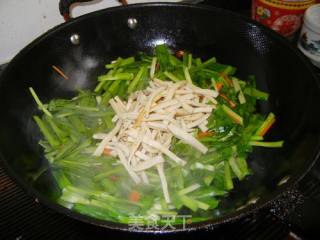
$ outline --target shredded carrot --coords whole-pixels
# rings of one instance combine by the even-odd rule
[[[219,82],[217,83],[216,84],[217,90],[219,93],[222,88],[223,86],[223,83]]]
[[[68,76],[65,75],[63,71],[58,68],[57,66],[53,65],[52,64],[52,68],[61,76],[65,79],[68,80],[69,79]]]
[[[228,84],[228,85],[233,86],[233,84],[230,78],[224,73],[220,73],[220,77],[221,75],[224,79]]]
[[[231,117],[234,121],[236,124],[242,125],[241,121],[240,120],[236,118],[231,116]]]
[[[263,130],[263,132],[262,130],[260,134],[259,132],[259,136],[263,137],[270,129],[273,125],[275,123],[276,119],[273,119]]]
[[[129,196],[129,200],[134,202],[138,202],[140,199],[140,193],[136,191],[132,191]]]
[[[201,138],[213,136],[215,134],[212,132],[207,131],[203,132],[199,132],[197,137],[199,138],[197,139],[201,139]]]
[[[108,148],[104,148],[103,153],[103,155],[108,156],[112,155],[111,154],[111,152],[112,150]]]
[[[228,102],[231,107],[234,108],[236,107],[236,104],[231,100],[228,101]]]
[[[219,96],[220,96],[225,100],[227,101],[231,108],[235,108],[236,106],[236,104],[225,95],[226,94],[220,93]]]
[[[219,97],[220,95],[224,100],[229,101],[229,99],[225,94],[221,93],[219,93]]]

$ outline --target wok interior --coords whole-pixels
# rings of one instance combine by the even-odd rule
[[[140,51],[151,53],[156,44],[167,43],[173,50],[186,49],[198,57],[207,58],[215,55],[219,62],[238,67],[237,76],[245,80],[248,75],[256,75],[258,88],[271,93],[268,103],[259,103],[258,110],[265,114],[272,111],[277,115],[277,122],[268,138],[274,140],[285,139],[285,146],[281,149],[270,149],[256,148],[249,158],[249,163],[253,174],[241,182],[236,184],[234,191],[222,201],[216,215],[225,215],[246,204],[250,199],[259,198],[257,203],[266,201],[279,187],[278,183],[285,176],[293,178],[300,175],[312,162],[316,147],[319,129],[314,126],[318,124],[313,117],[314,94],[317,88],[312,75],[301,59],[290,48],[277,38],[271,37],[265,30],[221,10],[207,10],[200,8],[167,6],[164,4],[156,6],[134,7],[99,12],[77,20],[53,31],[35,42],[14,59],[5,71],[0,87],[0,105],[2,112],[0,120],[1,131],[0,138],[0,147],[4,160],[15,175],[40,194],[54,201],[59,194],[38,141],[41,136],[39,131],[32,119],[32,115],[39,112],[28,90],[29,85],[33,87],[44,103],[53,98],[74,96],[78,88],[92,88],[96,83],[97,76],[105,71],[104,65],[119,56],[134,56]],[[127,17],[135,17],[138,21],[137,29],[129,29],[127,25]],[[52,70],[51,65],[60,67],[70,79],[65,80]],[[80,45],[73,45],[69,39],[74,32],[80,36]]]

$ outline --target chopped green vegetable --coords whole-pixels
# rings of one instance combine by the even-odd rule
[[[222,108],[225,113],[236,123],[242,125],[243,125],[243,118],[239,115],[233,111],[228,107],[226,105],[222,105]]]
[[[108,74],[99,76],[98,79],[98,81],[108,81],[112,80],[110,81],[119,80],[132,80],[134,76],[132,73],[116,73],[115,75],[109,76]]]
[[[146,67],[144,66],[142,66],[130,84],[128,88],[128,93],[130,93],[134,91],[139,82],[142,77],[142,76],[146,70]]]
[[[248,175],[252,173],[246,159],[254,146],[278,148],[283,146],[283,141],[264,141],[264,136],[271,128],[275,122],[275,116],[272,112],[266,118],[256,112],[256,100],[267,100],[268,94],[257,89],[254,78],[250,77],[247,82],[235,77],[236,67],[219,63],[214,56],[205,61],[185,51],[181,60],[175,57],[167,45],[160,45],[155,48],[154,57],[143,53],[125,58],[119,57],[110,63],[105,65],[106,71],[99,76],[94,90],[79,91],[78,95],[71,99],[53,99],[47,104],[42,103],[31,86],[29,90],[38,107],[43,113],[41,117],[33,116],[44,138],[38,143],[44,148],[44,153],[50,164],[53,174],[61,193],[58,203],[75,211],[95,218],[128,224],[132,221],[131,216],[143,216],[142,223],[146,224],[149,216],[157,217],[161,226],[165,224],[163,217],[170,216],[176,220],[173,224],[184,223],[178,216],[182,214],[192,212],[192,222],[208,220],[214,216],[213,210],[219,207],[220,200],[227,196],[228,192],[237,187],[235,179],[242,180]],[[137,184],[131,180],[130,175],[126,168],[130,168],[135,165],[124,166],[115,154],[113,145],[105,147],[101,156],[93,154],[97,148],[97,139],[103,139],[118,126],[115,118],[123,119],[115,114],[109,103],[110,99],[117,100],[117,110],[127,115],[127,109],[120,103],[126,101],[139,90],[150,89],[150,79],[183,83],[191,84],[204,89],[206,93],[214,89],[220,94],[219,98],[207,100],[205,96],[191,104],[189,100],[183,101],[184,109],[188,114],[188,104],[201,105],[208,102],[210,115],[204,129],[200,126],[188,135],[182,133],[180,139],[173,137],[169,147],[155,146],[166,152],[165,159],[173,155],[184,160],[187,164],[181,165],[173,161],[158,162],[149,169],[135,172],[146,182]],[[134,127],[143,117],[150,118],[142,112],[132,114],[135,120]],[[146,103],[146,108],[153,108],[156,102],[167,97],[163,95],[155,96],[155,103]],[[163,184],[167,187],[169,198],[162,194]],[[124,149],[124,157],[135,157]],[[191,147],[185,142],[192,143],[199,148]],[[188,125],[192,120],[178,123]],[[166,177],[166,183],[159,175]],[[189,88],[186,92],[194,87],[186,84]],[[172,132],[178,130],[171,128]]]
[[[192,80],[188,69],[187,67],[183,67],[184,74],[186,81],[192,84]]]
[[[233,187],[233,182],[232,180],[230,166],[228,162],[225,162],[224,167],[224,173],[225,187],[228,191],[229,190],[233,189],[234,185]]]
[[[151,65],[150,70],[150,78],[153,79],[155,74],[156,69],[157,59],[158,58],[154,57],[153,56]]]
[[[135,58],[134,57],[130,57],[125,59],[120,58],[116,61],[114,63],[108,64],[105,65],[106,69],[111,69],[117,67],[122,67],[128,65],[129,65],[135,62]]]
[[[274,148],[282,147],[284,142],[284,141],[267,142],[262,142],[252,141],[248,143],[253,146],[267,147]]]
[[[200,187],[200,185],[198,184],[194,184],[190,186],[179,191],[178,194],[183,195],[187,194],[193,191],[194,191]]]
[[[275,120],[275,116],[272,112],[270,113],[269,114],[266,119],[256,132],[256,135],[259,136],[263,137],[272,126],[274,124]]]
[[[183,195],[181,196],[180,197],[180,198],[182,202],[185,206],[189,208],[193,211],[196,212],[198,210],[199,206],[197,201],[191,198],[184,195]]]
[[[49,144],[53,147],[55,147],[59,145],[60,144],[56,137],[53,134],[48,127],[38,116],[35,116],[33,117],[38,126],[42,133],[45,137]]]
[[[42,103],[40,100],[32,87],[29,87],[29,91],[30,91],[32,95],[40,110],[44,112],[47,116],[52,117],[52,115]]]
[[[253,87],[249,87],[244,89],[244,94],[248,95],[252,97],[254,97],[261,100],[267,100],[269,96],[269,94],[259,90]]]
[[[181,81],[179,79],[179,78],[172,73],[165,71],[164,74],[166,76],[171,80],[175,82]]]

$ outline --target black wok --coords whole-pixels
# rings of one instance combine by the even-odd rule
[[[178,4],[144,4],[103,10],[86,15],[56,27],[27,46],[13,59],[1,76],[0,87],[1,130],[0,137],[1,157],[9,173],[21,187],[45,205],[61,213],[82,221],[112,229],[129,230],[127,225],[94,219],[69,210],[55,203],[58,196],[57,188],[41,148],[38,143],[41,136],[31,116],[39,111],[28,91],[28,87],[32,86],[45,103],[53,98],[73,96],[78,88],[92,88],[95,84],[97,76],[104,71],[104,64],[119,56],[130,56],[142,51],[151,53],[155,45],[166,42],[173,50],[185,49],[204,59],[213,55],[221,62],[236,66],[240,77],[244,79],[251,74],[256,76],[258,88],[271,93],[267,103],[259,103],[258,110],[263,113],[273,111],[279,118],[270,138],[285,139],[285,146],[280,149],[268,149],[256,148],[249,158],[249,163],[253,174],[243,181],[236,184],[235,189],[220,203],[219,212],[210,221],[187,225],[187,231],[213,227],[244,216],[271,203],[283,192],[303,177],[313,164],[319,154],[320,122],[317,118],[320,92],[319,83],[308,62],[289,42],[266,28],[247,19],[224,10],[199,6]],[[64,80],[52,70],[51,65],[60,66],[70,79]],[[128,27],[128,18],[137,19],[137,25]],[[182,230],[181,225],[176,231]]]

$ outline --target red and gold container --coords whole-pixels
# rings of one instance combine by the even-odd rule
[[[274,30],[284,36],[289,37],[293,35],[301,27],[303,15],[306,9],[313,4],[315,4],[316,0],[253,0],[252,5],[252,17],[253,19]]]

